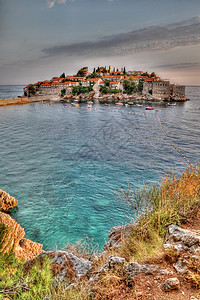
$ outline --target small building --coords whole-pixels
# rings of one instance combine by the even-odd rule
[[[117,82],[115,81],[121,82],[119,81],[125,77],[122,75],[106,75],[108,76],[103,76],[102,77],[101,76],[102,80],[107,80],[105,79],[113,81]]]
[[[85,81],[89,82],[89,86],[90,84],[90,83],[94,85],[99,85],[102,80],[101,78],[90,78]]]
[[[82,82],[85,78],[86,77],[72,76],[68,76],[64,79],[67,81],[71,80],[70,81]]]
[[[110,82],[109,84],[110,88],[115,89],[120,89],[120,82]]]
[[[83,80],[82,82],[82,86],[85,87],[89,87],[90,86],[90,82],[86,80]]]

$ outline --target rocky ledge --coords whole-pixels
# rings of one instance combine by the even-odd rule
[[[9,194],[4,191],[0,189],[0,211],[2,211],[7,212],[18,204],[18,201],[13,197],[9,195]]]
[[[25,233],[24,229],[8,214],[4,213],[9,211],[19,203],[14,197],[12,197],[7,193],[0,189],[0,218],[1,232],[0,253],[6,253],[12,250],[17,257],[27,260],[33,259],[45,251],[42,248],[42,244],[37,243],[25,238],[24,239]]]

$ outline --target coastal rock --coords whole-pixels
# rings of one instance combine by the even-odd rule
[[[161,289],[166,292],[168,292],[172,290],[175,290],[180,288],[180,283],[178,279],[179,278],[171,278],[167,279],[161,286]]]
[[[127,266],[126,271],[125,269],[128,278],[131,278],[137,275],[141,272],[142,272],[146,275],[152,275],[158,270],[158,266],[157,265],[153,265],[147,264],[142,265],[136,262],[132,262]]]
[[[13,208],[14,207],[18,204],[18,202],[15,198],[11,196],[7,193],[4,191],[0,189],[0,211],[2,211],[6,212]]]
[[[71,278],[74,273],[74,276],[78,279],[83,276],[87,275],[91,268],[92,264],[92,262],[90,261],[77,256],[69,252],[65,251],[49,251],[44,254],[49,256],[53,259],[53,263],[59,266],[61,271],[60,276],[64,274],[63,280],[66,274],[70,275]]]
[[[124,226],[116,226],[111,228],[108,234],[108,241],[105,243],[104,248],[105,249],[107,249],[113,247],[120,247],[122,239],[128,236],[130,232],[131,227],[132,226],[128,224]]]
[[[45,251],[42,248],[42,244],[37,243],[24,238],[25,234],[25,232],[23,228],[9,215],[5,213],[0,212],[0,224],[5,226],[5,229],[1,238],[0,245],[0,252],[5,253],[6,253],[12,250],[17,257],[22,258],[26,260],[30,260],[35,258],[36,257],[41,253]]]
[[[116,269],[114,270],[118,269],[116,270],[120,269],[123,269],[125,262],[125,258],[113,256],[114,255],[108,257],[108,268],[111,269]]]
[[[194,231],[187,230],[183,229],[178,226],[174,225],[170,225],[168,229],[168,235],[166,239],[166,244],[165,242],[164,248],[170,248],[170,247],[174,248],[179,251],[186,250],[184,251],[188,251],[191,253],[196,253],[200,252],[200,234]]]

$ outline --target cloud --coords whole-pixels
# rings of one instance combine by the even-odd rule
[[[77,55],[94,56],[99,54],[108,56],[125,55],[132,54],[138,52],[148,51],[163,50],[192,45],[200,45],[200,17],[194,17],[194,18],[180,22],[168,24],[147,27],[145,28],[125,33],[117,34],[109,36],[105,36],[97,40],[73,43],[72,44],[60,45],[41,50],[48,56],[59,55],[65,54],[66,55]]]
[[[154,68],[169,69],[195,69],[200,67],[200,62],[192,62],[190,63],[186,62],[188,63],[182,62],[184,63],[170,64],[162,65],[154,66]]]
[[[55,4],[64,4],[68,1],[66,0],[47,0],[48,7],[50,8],[54,7]]]

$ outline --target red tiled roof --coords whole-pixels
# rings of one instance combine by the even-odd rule
[[[85,77],[72,76],[68,76],[64,79],[85,79]]]
[[[30,84],[28,85],[23,89],[25,89],[31,86],[33,84]]]
[[[87,81],[99,81],[101,79],[99,78],[91,78],[87,79]]]
[[[110,84],[119,84],[119,82],[110,82]]]
[[[146,77],[145,82],[150,82],[154,81],[154,78],[147,78]]]

